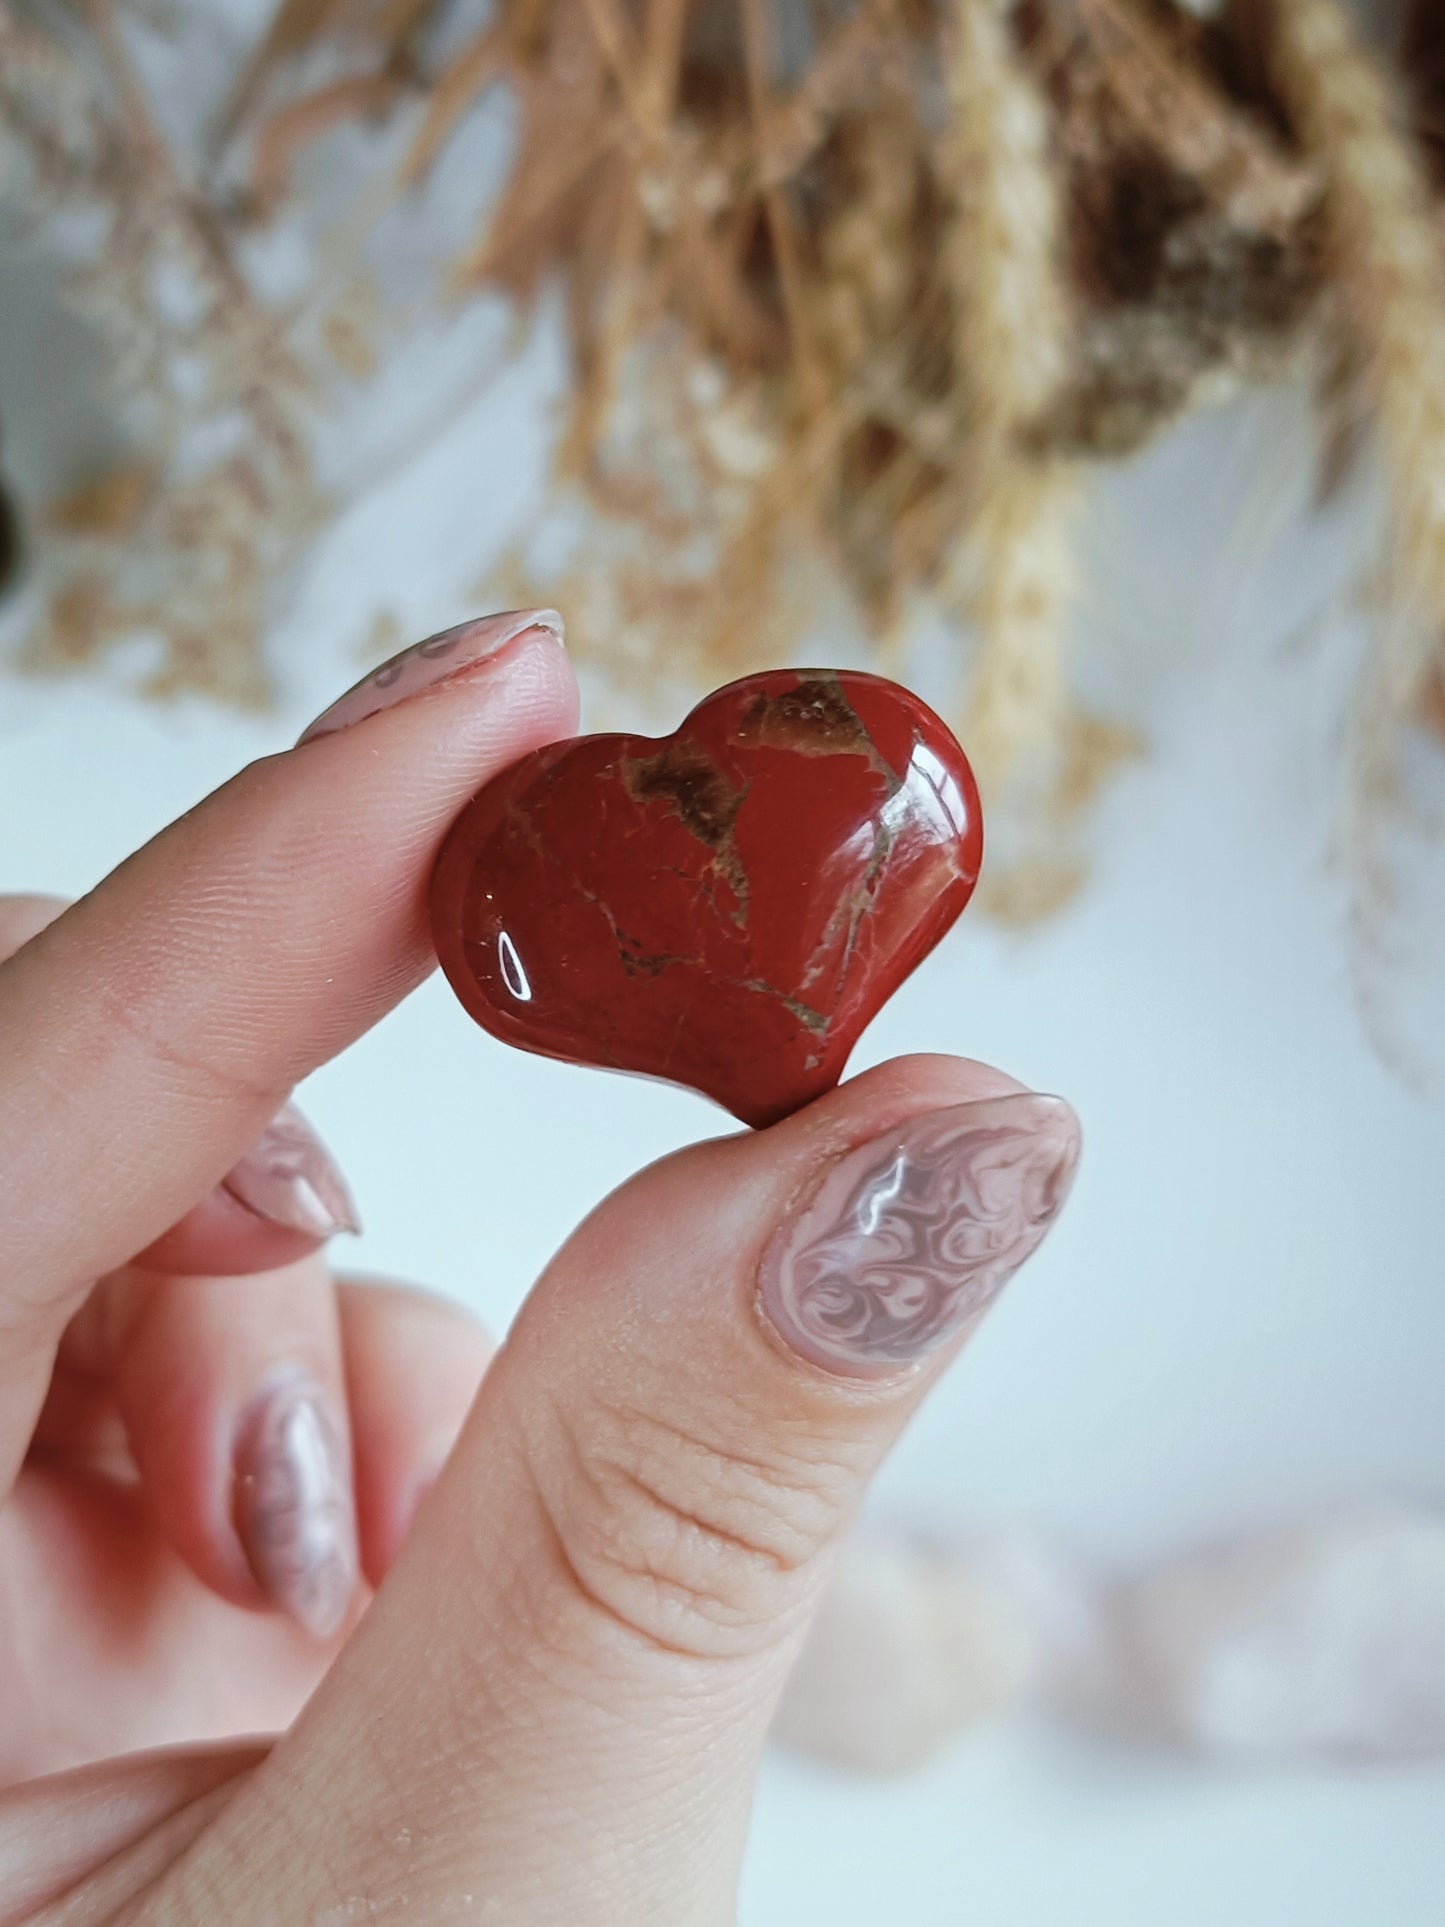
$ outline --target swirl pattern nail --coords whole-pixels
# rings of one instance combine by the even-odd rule
[[[533,630],[547,631],[560,645],[564,632],[561,615],[551,609],[531,609],[508,612],[464,622],[407,648],[363,677],[317,718],[298,740],[303,744],[356,724],[495,655],[519,637]]]
[[[1044,1237],[1066,1198],[1079,1155],[1079,1128],[1071,1108],[1060,1099],[1025,1093],[923,1114],[841,1159],[767,1248],[760,1278],[760,1309],[779,1335],[809,1362],[847,1376],[874,1376],[900,1369],[930,1352],[979,1317]]]
[[[279,1369],[250,1408],[239,1429],[235,1452],[235,1523],[256,1580],[277,1605],[317,1637],[330,1637],[342,1622],[358,1577],[357,1535],[348,1446],[326,1392],[300,1367]]]

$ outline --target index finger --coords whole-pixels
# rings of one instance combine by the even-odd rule
[[[364,1031],[426,975],[433,962],[425,908],[426,879],[450,820],[478,785],[522,755],[575,729],[576,687],[551,612],[522,612],[448,632],[387,665],[327,717],[328,733],[249,767],[135,855],[0,968],[0,1218],[7,1230],[0,1272],[0,1492],[23,1454],[60,1331],[95,1278],[146,1246],[216,1182],[257,1137],[297,1081]]]

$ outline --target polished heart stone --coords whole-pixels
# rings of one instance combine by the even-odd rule
[[[982,825],[976,786],[962,750],[941,720],[913,694],[875,675],[789,669],[747,677],[707,697],[669,738],[598,734],[538,749],[476,794],[448,835],[434,875],[430,904],[437,952],[451,984],[474,1019],[503,1041],[547,1056],[665,1078],[703,1091],[751,1126],[775,1122],[834,1085],[862,1028],[954,922],[973,891],[981,861]]]

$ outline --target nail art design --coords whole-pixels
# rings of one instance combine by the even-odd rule
[[[560,644],[566,639],[562,617],[552,609],[531,609],[505,612],[460,623],[405,649],[360,680],[322,713],[297,740],[300,745],[351,726],[457,674],[494,654],[531,629],[547,630]]]
[[[791,1348],[822,1368],[853,1376],[874,1376],[899,1369],[933,1350],[979,1316],[1043,1238],[1066,1198],[1081,1146],[1077,1121],[1070,1107],[1057,1097],[1018,1094],[923,1114],[843,1157],[773,1240],[762,1262],[760,1308]]]
[[[249,1409],[239,1428],[235,1452],[234,1521],[255,1579],[275,1603],[317,1638],[329,1637],[341,1625],[358,1577],[357,1531],[348,1449],[328,1394],[300,1367],[277,1372]]]
[[[296,1106],[289,1103],[282,1108],[253,1147],[222,1180],[222,1188],[253,1213],[283,1227],[323,1239],[343,1231],[357,1234],[362,1225],[347,1183],[322,1141]]]

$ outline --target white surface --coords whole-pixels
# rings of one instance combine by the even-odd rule
[[[1032,1516],[1111,1568],[1145,1561],[1211,1534],[1394,1493],[1445,1503],[1445,1277],[1440,1236],[1445,1107],[1411,1092],[1370,1053],[1350,987],[1342,883],[1327,863],[1341,693],[1356,643],[1336,592],[1353,553],[1341,522],[1284,543],[1240,495],[1281,448],[1282,407],[1193,431],[1111,489],[1090,537],[1100,591],[1085,616],[1106,692],[1125,690],[1150,718],[1154,756],[1115,785],[1098,824],[1095,884],[1075,911],[1034,939],[1014,939],[969,918],[877,1021],[855,1061],[921,1048],[977,1054],[1074,1101],[1086,1124],[1086,1163],[1067,1217],[885,1471],[876,1503],[936,1523]],[[1017,1730],[963,1742],[930,1770],[895,1783],[845,1782],[780,1757],[765,1772],[744,1908],[748,1927],[889,1923],[1141,1927],[1415,1927],[1445,1919],[1445,1767],[1238,1778]],[[285,717],[260,725],[195,705],[158,712],[98,686],[0,685],[0,887],[77,891],[247,758],[280,745],[356,671],[349,657],[382,599],[422,632],[456,615],[477,527],[505,527],[537,466],[525,428],[536,396],[524,371],[387,494],[352,514],[304,586],[278,646],[292,682]],[[597,1197],[642,1161],[725,1123],[700,1099],[510,1054],[474,1030],[435,980],[304,1093],[354,1183],[369,1223],[360,1261],[447,1286],[502,1326],[551,1248]],[[1288,489],[1253,498],[1290,511]]]

